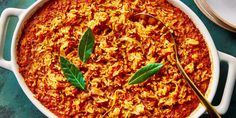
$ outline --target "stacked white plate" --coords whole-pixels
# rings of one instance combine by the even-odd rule
[[[236,0],[194,0],[194,1],[198,7],[203,13],[206,17],[207,17],[212,21],[221,27],[228,30],[236,33]]]

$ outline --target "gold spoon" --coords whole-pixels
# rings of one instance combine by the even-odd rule
[[[205,106],[206,110],[212,118],[221,118],[221,117],[217,111],[215,109],[208,101],[200,91],[195,85],[189,77],[183,68],[179,60],[177,52],[178,51],[177,48],[173,33],[173,31],[167,27],[164,23],[154,16],[149,14],[143,13],[137,13],[139,14],[135,14],[134,17],[137,16],[149,16],[147,17],[152,18],[156,20],[161,22],[165,28],[166,27],[168,29],[171,36],[171,39],[174,44],[174,50],[177,66],[187,82],[197,96],[202,104]]]

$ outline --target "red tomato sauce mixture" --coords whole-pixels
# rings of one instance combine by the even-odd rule
[[[160,22],[154,22],[150,19],[134,19],[135,14],[140,13],[145,13],[153,15],[157,18],[173,31],[175,38],[181,63],[187,73],[202,93],[206,92],[212,75],[211,66],[211,61],[208,48],[202,35],[187,15],[183,13],[180,9],[173,6],[165,0],[90,0],[86,1],[80,0],[50,0],[37,11],[26,23],[18,44],[17,51],[19,70],[28,86],[38,100],[47,108],[52,112],[59,117],[145,117],[187,117],[198,107],[199,101],[185,81],[182,76],[176,65],[173,46],[167,28],[163,26]],[[83,74],[86,81],[86,92],[76,88],[65,78],[62,72],[59,59],[61,55],[79,68]],[[84,33],[89,26],[92,29],[95,39],[94,51],[86,64],[82,63],[78,56],[78,45]],[[143,83],[132,85],[127,84],[130,77],[140,68],[151,63],[161,63],[164,65],[159,72]]]

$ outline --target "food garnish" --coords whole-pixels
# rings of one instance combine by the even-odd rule
[[[82,37],[82,38],[79,45],[78,49],[79,55],[80,58],[83,63],[86,63],[93,51],[94,45],[94,36],[92,31],[91,28],[88,28],[87,30]]]
[[[147,80],[148,79],[160,70],[163,65],[164,64],[159,63],[155,63],[153,64],[149,64],[143,67],[136,72],[134,74],[129,81],[128,80],[129,85],[141,83]]]
[[[77,88],[78,88],[84,91],[85,89],[86,91],[86,83],[82,73],[77,67],[65,58],[61,56],[60,59],[60,65],[62,69],[64,75],[71,84]]]

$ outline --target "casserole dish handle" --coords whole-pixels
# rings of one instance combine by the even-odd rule
[[[217,107],[216,105],[216,110],[221,114],[225,114],[227,111],[229,107],[230,103],[234,88],[234,86],[236,78],[236,58],[234,57],[219,51],[218,53],[221,61],[223,61],[227,63],[228,63],[228,69],[227,78],[224,89],[220,104]]]
[[[12,8],[8,8],[4,10],[1,15],[0,20],[0,67],[2,67],[6,69],[11,70],[12,65],[11,61],[6,60],[3,58],[3,54],[5,39],[7,28],[6,27],[8,24],[8,20],[9,22],[8,18],[11,16],[17,16],[20,20],[22,12],[25,10],[22,9]]]

